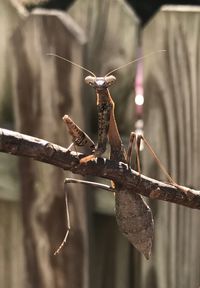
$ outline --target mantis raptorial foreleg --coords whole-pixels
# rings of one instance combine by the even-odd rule
[[[89,149],[90,151],[94,150],[95,146],[94,142],[91,139],[78,125],[74,123],[72,119],[67,115],[64,115],[63,120],[65,123],[69,133],[72,137],[72,139],[73,143],[69,145],[70,149],[72,144],[73,144],[80,147],[84,147]]]

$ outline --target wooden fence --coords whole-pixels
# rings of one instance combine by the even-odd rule
[[[200,66],[200,8],[194,7],[164,6],[144,30],[143,37],[143,47],[144,53],[158,49],[166,49],[166,55],[147,59],[145,63],[145,109],[144,113],[145,129],[145,134],[169,172],[178,183],[196,188],[200,187],[200,181],[198,165],[200,158],[199,148],[200,144],[199,116],[200,94],[199,76]],[[148,277],[150,273],[152,281],[160,288],[171,287],[198,287],[200,282],[200,251],[199,247],[200,235],[200,215],[198,211],[164,203],[153,203],[155,217],[155,235],[154,248],[152,260],[147,263],[143,263],[143,287],[149,287]],[[145,173],[156,178],[162,179],[162,175],[155,166],[155,162],[145,155],[144,160]]]
[[[139,39],[142,35],[142,46],[144,54],[161,49],[168,50],[165,54],[145,59],[145,114],[145,134],[170,172],[180,183],[200,187],[198,172],[199,142],[198,123],[199,90],[198,77],[200,64],[199,31],[200,12],[197,8],[181,10],[176,7],[166,7],[161,10],[141,33],[138,19],[128,5],[121,0],[85,1],[77,0],[67,12],[36,10],[31,14],[19,18],[17,29],[11,34],[9,64],[12,81],[12,91],[16,130],[66,146],[71,141],[62,122],[62,115],[69,114],[84,129],[92,136],[96,134],[96,108],[94,91],[84,85],[84,73],[75,67],[45,54],[50,52],[58,54],[86,67],[100,76],[117,67],[137,57]],[[0,282],[2,287],[60,287],[80,288],[93,287],[97,288],[148,287],[197,287],[200,283],[200,265],[198,243],[200,239],[199,224],[199,214],[186,208],[158,202],[151,203],[155,217],[155,238],[152,258],[148,263],[137,253],[119,233],[115,222],[113,197],[101,191],[86,191],[81,187],[70,186],[70,211],[72,231],[66,246],[58,256],[53,256],[53,252],[62,240],[65,232],[65,214],[63,185],[64,173],[56,168],[26,159],[19,159],[19,175],[21,186],[21,197],[15,198],[15,202],[7,199],[0,201],[1,210],[0,253]],[[131,66],[117,72],[118,81],[112,91],[116,104],[117,114],[120,130],[126,139],[133,126],[133,89],[135,66]],[[156,178],[162,178],[155,165],[145,154],[144,159],[144,172]]]

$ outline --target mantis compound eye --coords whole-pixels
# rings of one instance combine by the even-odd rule
[[[108,76],[105,76],[105,80],[107,84],[107,86],[111,86],[116,80],[116,77],[112,75]]]
[[[87,76],[86,78],[85,76],[85,80],[86,84],[91,85],[89,86],[94,86],[95,81],[96,77],[91,76]]]

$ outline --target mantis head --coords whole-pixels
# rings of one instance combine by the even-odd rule
[[[101,90],[107,88],[113,84],[116,80],[116,77],[112,75],[107,76],[107,75],[104,77],[99,77],[88,75],[85,79],[86,84],[87,84],[94,88],[98,90]]]

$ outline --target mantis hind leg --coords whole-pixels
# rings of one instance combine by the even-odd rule
[[[169,174],[166,169],[163,165],[158,157],[149,143],[144,137],[142,134],[142,139],[144,142],[144,143],[147,147],[150,153],[152,154],[158,165],[164,174],[167,178],[170,184],[181,190],[185,193],[187,193],[187,190],[189,190],[185,187],[176,183],[176,182]]]
[[[176,183],[169,174],[161,162],[158,157],[149,143],[142,134],[138,134],[134,132],[131,132],[130,136],[128,149],[127,156],[127,162],[130,167],[131,165],[131,159],[133,151],[133,147],[135,147],[136,155],[137,170],[141,175],[141,167],[140,154],[140,150],[141,140],[145,141],[144,142],[144,143],[155,160],[160,168],[167,178],[170,183],[175,184],[177,184]]]
[[[57,255],[63,247],[65,244],[67,240],[70,230],[71,226],[70,228],[70,219],[69,210],[68,199],[67,184],[68,183],[65,179],[64,184],[65,199],[66,209],[66,215],[67,225],[67,229],[66,233],[62,242],[58,248],[54,253],[54,255]]]
[[[135,146],[136,156],[137,170],[140,175],[141,173],[141,167],[140,152],[140,148],[142,137],[143,136],[134,132],[131,132],[129,140],[129,144],[127,154],[127,162],[129,167],[131,167],[131,160],[133,151],[133,147]]]
[[[70,229],[71,228],[70,221],[69,209],[68,202],[67,185],[67,184],[72,183],[88,185],[93,187],[103,189],[112,192],[116,191],[111,187],[107,185],[98,183],[97,182],[93,182],[81,180],[70,178],[66,178],[64,182],[65,199],[66,207],[67,228],[67,230],[63,240],[58,248],[54,253],[54,255],[60,254],[59,253],[64,246],[66,242],[69,235]]]
[[[160,168],[162,172],[163,172],[170,184],[176,187],[186,193],[187,191],[187,189],[185,187],[178,184],[175,181],[169,174],[164,166],[149,143],[146,139],[142,134],[136,134],[135,132],[131,132],[129,145],[127,155],[127,160],[129,167],[131,162],[132,150],[135,143],[136,154],[137,170],[139,174],[141,174],[141,170],[140,151],[141,140],[143,140],[144,143],[148,150],[151,154]]]

